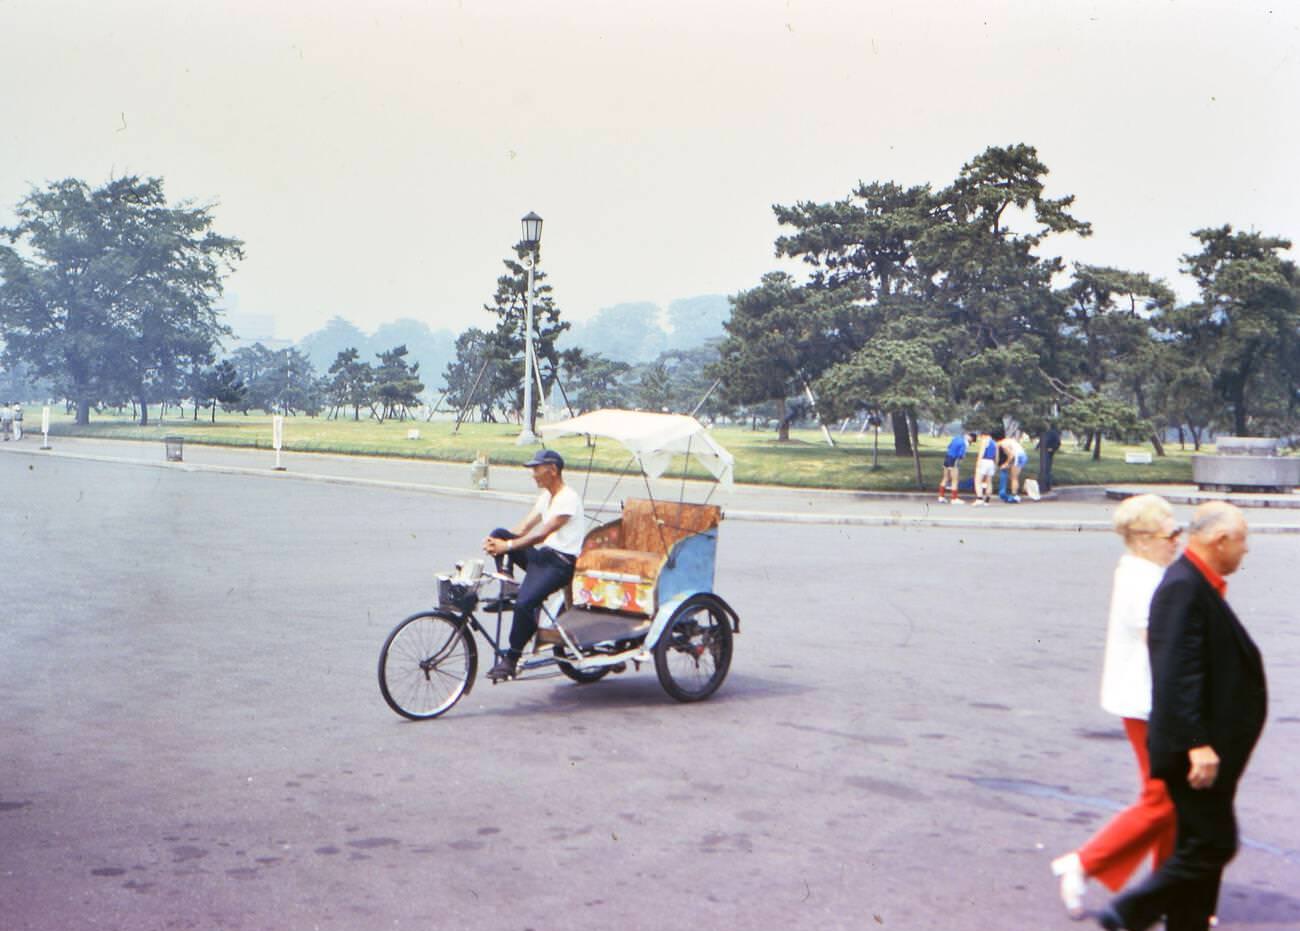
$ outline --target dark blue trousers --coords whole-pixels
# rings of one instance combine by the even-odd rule
[[[1051,490],[1053,484],[1052,473],[1052,468],[1054,456],[1054,451],[1045,451],[1042,455],[1042,461],[1039,480],[1040,491],[1045,492]]]
[[[542,604],[548,596],[571,583],[576,558],[549,548],[529,546],[510,551],[505,558],[507,562],[524,570],[525,574],[519,590],[514,610],[509,640],[511,651],[521,654],[537,631],[537,614]],[[506,528],[496,528],[488,536],[499,539],[512,539],[516,536]]]

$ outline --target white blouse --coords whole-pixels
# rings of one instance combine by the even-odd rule
[[[1165,567],[1127,552],[1120,559],[1114,573],[1101,690],[1101,705],[1104,710],[1122,717],[1147,720],[1151,705],[1151,676],[1146,636],[1150,604],[1154,593],[1164,575]]]

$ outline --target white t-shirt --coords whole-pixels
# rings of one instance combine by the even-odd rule
[[[1127,718],[1146,720],[1150,715],[1152,683],[1146,635],[1151,600],[1165,572],[1165,567],[1126,552],[1116,566],[1111,601],[1101,691],[1101,706],[1108,712]]]
[[[566,484],[552,500],[551,494],[546,489],[541,490],[531,512],[540,516],[542,524],[557,515],[569,515],[569,520],[537,545],[548,547],[560,552],[575,556],[580,554],[585,533],[585,517],[583,505],[579,494]]]

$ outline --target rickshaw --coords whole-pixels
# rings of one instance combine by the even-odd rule
[[[713,588],[721,507],[713,504],[655,500],[651,485],[678,456],[699,463],[725,488],[733,481],[733,459],[694,417],[682,415],[603,409],[539,428],[543,440],[582,434],[592,446],[599,439],[615,440],[631,454],[624,475],[635,467],[644,482],[647,497],[623,499],[618,517],[587,532],[570,587],[552,596],[539,614],[539,629],[512,682],[563,675],[580,684],[595,683],[606,676],[653,663],[661,687],[678,702],[708,699],[721,685],[730,668],[734,635],[740,632],[739,616]],[[482,558],[458,562],[454,573],[437,576],[437,606],[405,618],[386,638],[379,657],[378,676],[382,697],[396,713],[416,721],[443,715],[474,687],[478,666],[477,632],[500,659],[508,644],[503,635],[518,586],[512,578],[485,569]],[[492,632],[475,613],[496,614]]]

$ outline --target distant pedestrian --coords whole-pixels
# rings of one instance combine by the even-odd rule
[[[1151,776],[1147,747],[1147,723],[1151,702],[1151,676],[1147,650],[1147,622],[1152,597],[1166,570],[1177,554],[1178,529],[1169,503],[1158,495],[1146,494],[1127,498],[1114,512],[1114,528],[1123,538],[1125,550],[1114,571],[1100,696],[1102,709],[1121,718],[1138,765],[1141,793],[1132,805],[1114,817],[1083,846],[1052,861],[1052,872],[1059,877],[1061,898],[1071,917],[1082,918],[1086,879],[1095,877],[1114,893],[1123,887],[1149,852],[1155,868],[1169,858],[1175,845],[1174,807],[1163,782]]]
[[[1061,444],[1061,434],[1054,420],[1039,440],[1040,460],[1039,488],[1041,492],[1050,491],[1053,485],[1052,470],[1054,457]]]
[[[23,435],[23,411],[22,407],[19,403],[15,403],[13,407],[13,431],[15,440],[21,440]]]
[[[960,505],[965,503],[959,499],[959,481],[960,461],[966,456],[969,444],[976,442],[976,434],[972,432],[960,433],[951,440],[946,451],[941,478],[938,491],[938,503],[945,503],[944,493],[945,485],[951,489],[951,503]]]
[[[1263,728],[1267,711],[1266,679],[1260,651],[1225,600],[1227,576],[1236,571],[1248,550],[1248,528],[1241,511],[1226,502],[1214,501],[1198,506],[1188,530],[1189,539],[1184,555],[1168,568],[1152,599],[1149,621],[1148,645],[1152,679],[1152,703],[1148,732],[1151,773],[1165,782],[1176,812],[1177,834],[1173,855],[1141,884],[1113,900],[1097,917],[1108,931],[1144,931],[1164,917],[1166,931],[1206,931],[1216,907],[1223,869],[1236,853],[1239,841],[1234,809],[1235,791]]]
[[[974,504],[978,506],[987,506],[991,497],[992,485],[996,470],[997,444],[992,434],[982,431],[978,436],[976,443],[978,451],[976,460],[974,486],[975,500]]]
[[[999,437],[998,444],[1000,455],[999,497],[1006,503],[1019,503],[1019,485],[1021,472],[1028,459],[1022,445],[1016,438],[1003,435]]]
[[[0,432],[2,432],[4,441],[10,441],[13,431],[13,411],[7,402],[0,406]]]

